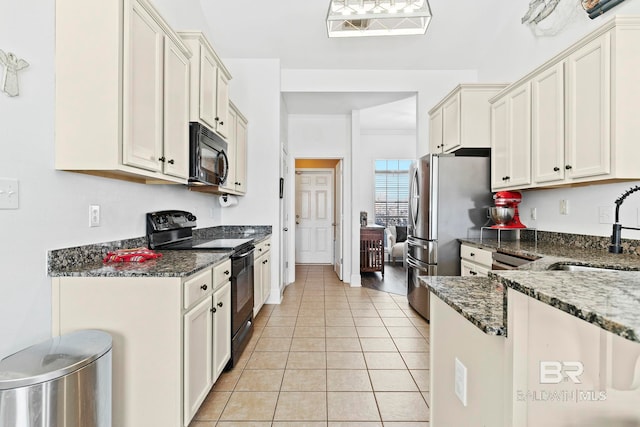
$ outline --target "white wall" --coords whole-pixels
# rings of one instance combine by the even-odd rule
[[[53,249],[145,235],[145,213],[154,210],[177,208],[192,211],[196,214],[200,228],[220,224],[220,209],[213,196],[188,192],[183,186],[144,185],[54,170],[54,3],[29,0],[19,2],[0,0],[0,49],[11,52],[28,61],[30,66],[20,73],[20,97],[11,98],[0,92],[0,177],[19,179],[20,185],[20,207],[16,210],[0,210],[0,358],[51,336],[51,292],[50,279],[46,273],[46,251]],[[101,205],[102,225],[96,228],[88,228],[90,203]]]
[[[417,156],[428,154],[428,111],[459,83],[464,82],[468,83],[477,81],[477,72],[473,70],[320,70],[282,69],[282,91],[287,92],[402,92],[417,93],[417,127],[418,139]]]
[[[273,227],[271,258],[273,266],[280,266],[280,233],[279,184],[281,107],[280,82],[280,64],[278,59],[222,59],[234,78],[230,82],[230,98],[248,120],[247,181],[247,194],[239,199],[239,204],[222,210],[222,224],[237,225],[269,225]],[[267,302],[272,303],[280,303],[279,282],[279,268],[272,268],[272,291]]]
[[[585,35],[618,14],[625,15],[640,13],[640,2],[626,1],[595,20],[589,19],[584,12],[579,13],[578,18],[563,31],[553,37],[537,37],[525,26],[520,24],[520,18],[527,11],[528,0],[519,0],[515,2],[509,2],[501,12],[505,16],[501,18],[504,23],[501,32],[494,42],[487,48],[484,56],[485,60],[478,70],[479,80],[484,82],[501,81],[515,81],[571,45]],[[599,224],[598,206],[614,206],[614,201],[623,191],[640,182],[617,184],[602,184],[576,188],[545,190],[531,190],[523,192],[523,199],[521,216],[524,223],[530,226],[535,226],[542,230],[606,236],[611,235],[611,225]],[[638,210],[640,206],[640,195],[634,194],[625,202],[621,211],[621,221],[623,225],[638,226]],[[562,198],[570,201],[570,214],[562,217],[559,213],[559,202]],[[623,237],[640,238],[640,233],[624,230]],[[537,208],[537,221],[530,220],[529,208]]]
[[[297,115],[289,114],[288,119],[288,140],[290,157],[292,160],[289,179],[291,196],[289,202],[290,218],[295,218],[295,169],[292,162],[297,158],[335,158],[344,160],[343,182],[344,190],[343,198],[344,202],[343,207],[345,218],[349,218],[352,210],[351,193],[352,189],[351,166],[351,117],[347,115]],[[343,277],[345,282],[350,283],[352,258],[346,254],[351,254],[351,241],[345,237],[343,264]],[[295,264],[295,230],[290,227],[291,243],[289,254],[290,266]],[[344,221],[343,226],[343,236],[351,236],[352,225],[350,221]]]
[[[399,131],[395,133],[390,132],[382,134],[378,133],[360,133],[362,151],[359,156],[359,172],[354,181],[354,187],[359,189],[357,193],[359,206],[354,204],[354,209],[368,212],[368,218],[370,223],[374,223],[374,214],[375,184],[374,180],[375,168],[375,160],[382,159],[406,159],[411,160],[416,158],[416,134]]]

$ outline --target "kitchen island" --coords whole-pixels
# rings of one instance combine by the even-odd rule
[[[552,426],[580,425],[607,426],[640,425],[640,411],[637,406],[640,395],[640,271],[640,257],[611,255],[599,249],[586,249],[549,243],[521,242],[498,242],[486,240],[464,240],[465,244],[540,258],[515,271],[491,271],[489,278],[434,277],[421,279],[434,295],[431,306],[432,421],[433,425]],[[604,271],[572,272],[554,270],[569,264],[596,267],[603,267],[626,271]]]

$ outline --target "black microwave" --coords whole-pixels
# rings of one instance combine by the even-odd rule
[[[227,144],[221,137],[203,125],[197,122],[191,122],[189,126],[190,153],[190,162],[189,183],[193,185],[222,185],[226,180],[228,173],[228,159],[226,154]]]

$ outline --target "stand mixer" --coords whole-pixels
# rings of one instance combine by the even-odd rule
[[[520,192],[514,191],[499,191],[493,195],[496,206],[490,210],[492,220],[496,223],[490,228],[499,229],[522,229],[527,227],[520,222],[518,207],[522,200],[522,196]]]

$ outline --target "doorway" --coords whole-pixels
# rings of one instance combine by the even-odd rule
[[[342,210],[342,159],[295,159],[295,258],[296,264],[323,264],[332,265],[338,277],[342,280],[343,249],[342,232],[343,215]]]

